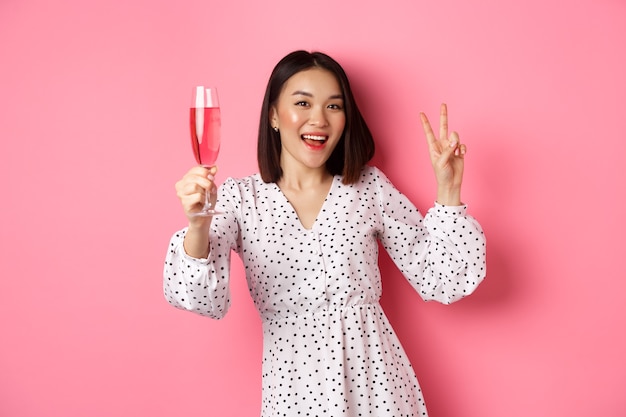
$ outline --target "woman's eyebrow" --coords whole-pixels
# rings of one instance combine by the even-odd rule
[[[292,96],[301,95],[308,97],[313,97],[313,94],[302,90],[298,90],[294,92],[293,91]],[[343,94],[337,94],[329,96],[329,99],[343,99]]]
[[[303,95],[309,97],[313,97],[313,94],[310,93],[305,91],[299,90],[298,90],[294,92],[293,91],[292,96],[301,95]]]

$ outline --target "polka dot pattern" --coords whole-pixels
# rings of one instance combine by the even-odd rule
[[[262,370],[262,416],[426,416],[427,412],[416,376],[398,339],[379,304],[382,288],[378,260],[379,242],[422,298],[448,304],[469,295],[485,276],[485,238],[479,224],[466,213],[466,206],[446,207],[437,204],[423,217],[410,201],[394,187],[379,169],[366,166],[357,184],[343,185],[340,177],[335,177],[329,193],[313,226],[305,230],[291,205],[276,184],[263,182],[258,174],[241,179],[228,178],[220,188],[219,205],[224,214],[213,219],[211,233],[211,252],[207,259],[195,259],[185,255],[182,245],[185,229],[172,236],[164,267],[164,291],[166,299],[176,307],[219,319],[225,315],[230,305],[229,285],[231,253],[236,252],[243,261],[249,290],[263,323],[264,346]]]

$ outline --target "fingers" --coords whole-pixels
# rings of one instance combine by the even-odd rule
[[[176,183],[176,191],[179,198],[183,197],[187,195],[194,194],[202,190],[211,188],[213,184],[213,177],[208,170],[201,167],[194,167],[183,176],[183,178]]]
[[[438,164],[444,165],[448,163],[451,158],[455,155],[458,148],[456,139],[451,137],[449,141],[447,146],[442,147],[442,151],[438,160]]]
[[[431,152],[431,158],[435,155],[433,160],[440,160],[440,163],[444,163],[449,160],[453,156],[463,158],[467,151],[466,145],[460,143],[460,139],[458,133],[454,131],[448,134],[448,118],[447,105],[442,102],[440,109],[439,138],[436,137],[426,115],[420,111],[420,117],[422,124]]]
[[[208,169],[201,166],[196,166],[189,170],[175,185],[177,195],[180,200],[184,210],[187,215],[199,211],[204,205],[207,192],[214,199],[216,194],[217,188],[214,182],[214,176],[218,170],[215,166]]]
[[[465,155],[466,151],[466,145],[460,143],[460,139],[458,134],[455,130],[450,134],[449,141],[449,147],[450,153],[454,153],[455,156],[458,156],[462,157]]]
[[[463,159],[466,153],[467,149],[465,144],[461,144],[460,141],[459,136],[457,132],[451,132],[448,143],[441,151],[433,161],[433,164],[439,166],[445,166],[450,163],[454,163],[453,160],[457,158]]]
[[[192,174],[194,175],[198,175],[204,177],[215,176],[218,170],[216,165],[208,168],[198,165],[199,166],[195,166],[188,171],[186,175]]]
[[[440,127],[439,138],[442,140],[448,139],[448,122],[447,105],[443,102],[440,107]]]
[[[434,144],[439,140],[443,142],[447,145],[456,146],[459,142],[458,132],[448,133],[448,113],[446,104],[442,103],[440,107],[439,137],[438,139],[435,135],[426,115],[422,112],[420,112],[420,117],[425,134],[429,143]],[[454,141],[455,137],[457,141]],[[452,144],[453,140],[454,144]]]
[[[436,142],[436,138],[426,115],[422,112],[420,112],[420,117],[422,124],[423,129],[426,136],[426,138],[430,146],[433,146]]]
[[[444,103],[442,103],[440,109],[439,136],[439,140],[445,141],[449,140],[448,133],[448,120],[447,105]],[[437,138],[436,138],[432,128],[426,116],[423,112],[420,112],[420,117],[424,131],[428,140],[429,144],[433,145],[437,142]]]

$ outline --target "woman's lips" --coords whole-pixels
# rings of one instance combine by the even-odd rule
[[[317,134],[303,134],[305,135],[301,135],[302,140],[304,140],[306,144],[312,147],[318,148],[323,146],[328,139],[328,136]]]

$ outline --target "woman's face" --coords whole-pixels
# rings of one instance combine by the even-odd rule
[[[295,74],[287,80],[275,104],[270,111],[270,125],[279,129],[282,149],[281,154],[281,165],[284,169],[286,164],[296,164],[300,166],[313,169],[323,167],[335,148],[343,132],[345,125],[344,101],[341,89],[337,80],[332,73],[324,69],[312,68]]]

